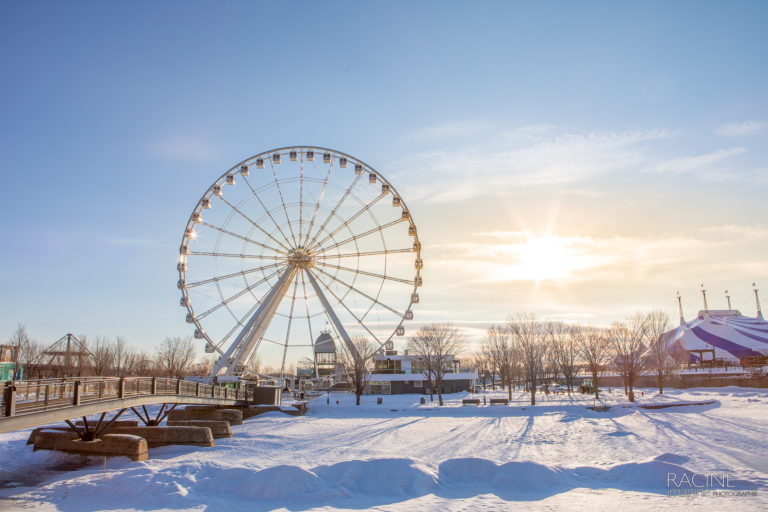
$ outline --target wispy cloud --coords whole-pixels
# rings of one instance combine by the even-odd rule
[[[735,148],[723,149],[712,152],[694,156],[676,157],[650,165],[645,170],[658,173],[682,173],[700,170],[711,170],[712,166],[731,158],[743,154],[747,149],[743,147],[733,147]]]
[[[547,125],[536,125],[496,132],[482,141],[456,148],[421,152],[407,156],[394,164],[398,181],[405,184],[409,198],[425,200],[431,202],[447,202],[483,195],[504,195],[520,187],[574,183],[606,173],[627,171],[641,167],[649,161],[643,143],[672,136],[671,132],[660,130],[633,132],[619,132],[565,133]]]
[[[717,128],[716,132],[721,135],[733,137],[736,136],[742,136],[754,134],[761,131],[765,128],[766,123],[758,121],[745,121],[743,122],[728,123]]]

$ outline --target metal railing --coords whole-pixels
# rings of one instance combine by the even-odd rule
[[[2,405],[0,409],[0,418],[41,412],[93,403],[137,397],[157,395],[175,395],[185,397],[246,401],[254,396],[245,389],[235,389],[189,381],[157,377],[85,377],[68,379],[46,379],[10,382],[5,383],[2,395]]]

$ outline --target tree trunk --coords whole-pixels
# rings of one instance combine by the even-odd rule
[[[536,389],[535,385],[531,384],[530,386],[531,394],[531,404],[533,407],[536,403],[535,401]]]
[[[361,396],[359,392],[357,393],[356,394],[356,405],[359,406],[360,404],[360,398]]]
[[[512,399],[512,388],[511,383],[508,387],[508,400],[511,401]]]
[[[599,399],[598,382],[597,372],[593,370],[592,375],[592,381],[594,389],[595,395],[595,399]]]

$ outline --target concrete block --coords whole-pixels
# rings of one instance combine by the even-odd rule
[[[243,418],[249,418],[266,412],[277,411],[281,411],[280,406],[276,405],[253,405],[243,410]]]
[[[45,426],[41,427],[37,427],[31,432],[26,444],[29,445],[34,443],[35,436],[40,432],[46,430],[53,431],[70,432],[73,438],[79,437],[71,428],[67,427],[58,427]]]
[[[179,420],[177,421],[167,421],[167,426],[186,426],[209,427],[214,438],[227,438],[232,437],[232,432],[228,421],[204,420]]]
[[[243,415],[242,411],[235,409],[218,409],[213,407],[199,406],[189,406],[183,409],[175,409],[170,412],[167,418],[169,421],[202,420],[227,421],[232,425],[242,425]]]
[[[92,441],[81,441],[74,432],[66,432],[55,430],[42,430],[35,435],[34,444],[34,450],[52,450],[83,455],[110,456],[124,456],[136,461],[148,460],[148,446],[146,440],[138,436],[121,434],[106,434],[99,439]]]
[[[140,437],[146,440],[149,447],[154,447],[170,445],[190,445],[210,447],[215,445],[211,429],[206,427],[190,426],[156,426],[152,427],[119,427],[111,430],[116,434],[126,434]]]

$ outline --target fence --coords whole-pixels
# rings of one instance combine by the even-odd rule
[[[2,405],[0,409],[5,417],[24,414],[29,414],[98,402],[154,395],[174,395],[201,398],[247,401],[253,398],[253,393],[243,389],[236,389],[182,380],[154,377],[129,377],[121,378],[46,379],[25,381],[9,382],[5,385],[2,396]]]

